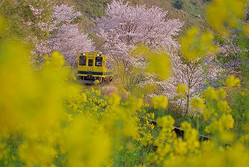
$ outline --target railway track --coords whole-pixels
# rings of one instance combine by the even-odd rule
[[[173,126],[174,129],[172,130],[176,133],[177,137],[182,137],[183,139],[184,134],[184,130],[182,128],[175,126]],[[205,135],[199,134],[198,133],[199,139],[201,141],[210,140],[214,140],[210,137]],[[140,119],[147,120],[152,123],[152,124],[156,126],[157,125],[157,121],[152,119],[145,118],[141,116],[138,116]]]

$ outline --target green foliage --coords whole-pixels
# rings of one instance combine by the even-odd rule
[[[4,1],[0,9],[1,16],[5,17],[3,18],[8,18],[7,21],[6,28],[8,31],[4,34],[3,38],[14,37],[26,39],[30,37],[36,37],[39,39],[47,39],[48,37],[48,32],[44,31],[39,28],[35,25],[41,21],[45,23],[49,21],[51,18],[52,10],[53,6],[51,4],[48,8],[48,2],[31,0],[27,1],[23,0],[19,0],[18,2],[10,0],[5,0],[7,1]],[[30,8],[29,5],[31,5],[36,8],[43,8],[42,15],[39,17],[35,17]],[[49,2],[52,4],[53,0]],[[29,26],[26,24],[30,24]]]
[[[244,135],[243,134],[248,125],[247,123],[249,118],[249,94],[247,89],[241,91],[235,90],[234,89],[231,93],[233,98],[232,98],[233,100],[229,99],[231,100],[229,101],[232,105],[231,106],[232,110],[231,114],[232,114],[235,120],[235,126],[234,130],[238,136]]]
[[[174,3],[174,7],[177,9],[182,9],[183,5],[183,4],[182,0],[176,0]]]
[[[89,17],[91,18],[100,17],[104,15],[104,11],[107,6],[108,5],[106,4],[111,2],[111,0],[73,0],[73,2],[77,5],[76,7],[80,12],[84,13]]]
[[[121,145],[120,151],[117,152],[114,158],[114,162],[113,167],[128,166],[136,166],[142,163],[144,163],[146,162],[146,158],[149,151],[153,150],[153,146],[143,147],[143,145],[139,142],[135,141],[131,139],[128,139],[124,141],[122,147]]]

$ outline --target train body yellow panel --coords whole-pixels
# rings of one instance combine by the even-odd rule
[[[112,78],[113,76],[112,72],[108,71],[106,64],[107,57],[104,55],[100,53],[94,52],[83,52],[85,53],[80,53],[78,57],[78,71],[77,76],[78,74],[78,79],[82,81],[84,83],[92,83],[96,80],[98,80],[101,82],[105,81],[109,82]]]

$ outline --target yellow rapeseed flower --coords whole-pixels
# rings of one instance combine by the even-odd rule
[[[225,99],[226,95],[226,92],[222,86],[217,92],[216,92],[218,97],[221,99]]]
[[[218,96],[217,93],[213,87],[208,87],[204,92],[203,94],[206,100],[218,100]]]
[[[158,96],[156,96],[152,98],[152,104],[155,109],[161,109],[159,108],[166,109],[168,105],[168,98],[162,95]]]
[[[228,88],[232,88],[237,85],[239,88],[240,86],[240,79],[234,77],[234,75],[232,75],[228,77],[225,82],[227,87]]]
[[[176,91],[178,95],[183,96],[186,94],[186,90],[187,88],[185,84],[178,84],[177,86],[177,90]]]
[[[209,54],[213,54],[217,52],[218,50],[218,46],[215,46],[212,41],[214,37],[212,33],[208,32],[201,34],[198,27],[192,27],[187,31],[186,35],[180,38],[180,42],[183,55],[188,61],[197,61],[202,58],[203,58]]]
[[[217,104],[218,109],[222,112],[226,113],[227,114],[231,112],[231,109],[227,102],[228,101],[218,101]]]
[[[229,29],[231,29],[237,27],[240,22],[239,20],[245,17],[246,4],[245,0],[213,0],[209,5],[207,9],[206,16],[208,22],[212,27],[212,28],[225,37],[229,37]],[[217,12],[218,10],[218,14]]]
[[[193,108],[198,110],[202,110],[206,107],[205,106],[203,99],[199,98],[194,98],[190,103]]]

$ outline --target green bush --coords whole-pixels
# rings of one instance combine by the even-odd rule
[[[183,5],[183,4],[182,0],[176,0],[174,3],[174,7],[177,9],[182,9]]]

